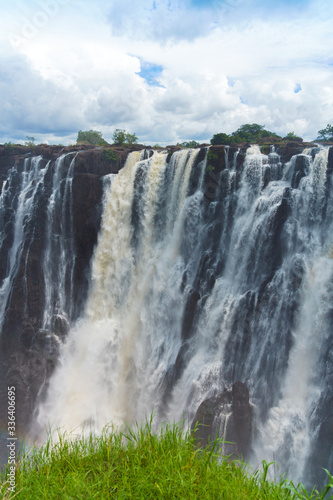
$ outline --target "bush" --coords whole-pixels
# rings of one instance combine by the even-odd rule
[[[111,149],[104,149],[103,152],[103,156],[106,160],[110,161],[117,162],[119,158],[118,154]]]
[[[113,135],[113,140],[114,144],[121,146],[124,145],[130,145],[130,146],[137,143],[138,139],[135,134],[131,134],[121,129],[116,129]]]
[[[193,140],[189,141],[186,141],[181,143],[177,143],[177,146],[180,146],[184,148],[194,148],[199,146],[199,143]]]
[[[30,148],[36,147],[35,146],[35,141],[36,139],[32,136],[26,136],[27,141],[25,142],[25,146],[29,147]]]
[[[108,145],[107,141],[104,140],[100,131],[93,130],[85,131],[81,131],[81,129],[78,133],[76,144],[91,144],[97,146],[104,146]]]
[[[219,133],[214,135],[210,142],[213,145],[229,145],[234,143],[237,144],[244,142],[249,143],[254,143],[260,140],[270,137],[281,138],[278,135],[265,129],[263,125],[259,125],[255,123],[253,124],[245,124],[238,128],[236,131],[229,135],[224,133]]]
[[[294,132],[290,132],[282,139],[284,140],[296,142],[303,142],[303,139],[295,134]]]
[[[323,129],[318,131],[318,135],[317,140],[333,142],[333,126],[329,124]]]

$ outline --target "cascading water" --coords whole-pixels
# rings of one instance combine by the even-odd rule
[[[0,254],[2,257],[2,262],[6,263],[3,267],[2,279],[0,291],[0,332],[1,330],[5,316],[5,312],[10,296],[13,283],[21,262],[22,253],[24,249],[24,242],[28,240],[28,248],[25,252],[29,253],[29,246],[33,240],[35,229],[33,225],[33,221],[35,217],[36,198],[40,190],[43,190],[45,173],[47,168],[41,168],[42,157],[36,157],[31,159],[26,159],[24,163],[23,172],[20,174],[17,169],[13,168],[6,183],[3,187],[0,199],[0,217],[1,227]],[[20,185],[18,191],[14,188],[18,182]],[[5,251],[8,255],[4,258]],[[5,248],[11,247],[9,251]]]
[[[333,467],[332,448],[325,433],[332,422],[332,402],[333,362],[332,358],[333,196],[331,189],[331,172],[327,170],[327,149],[294,157],[283,168],[274,150],[266,157],[254,146],[248,149],[243,166],[239,166],[237,154],[231,159],[227,149],[224,169],[210,165],[210,151],[204,158],[199,150],[183,150],[169,155],[156,152],[146,160],[137,152],[130,155],[125,166],[113,180],[105,196],[102,226],[92,265],[92,280],[84,318],[73,328],[61,352],[60,365],[51,380],[47,398],[38,408],[37,425],[71,430],[86,426],[97,433],[110,421],[116,424],[142,420],[154,411],[155,423],[185,419],[190,423],[200,403],[238,380],[247,382],[256,410],[256,431],[253,443],[252,462],[275,459],[292,478],[320,482],[320,467]],[[325,454],[320,458],[318,450],[324,446]],[[52,218],[51,198],[48,214]]]
[[[24,317],[33,316],[38,321],[39,311],[31,312],[33,299],[28,292],[28,281],[32,280],[44,288],[44,298],[38,306],[43,312],[43,323],[35,326],[48,327],[54,315],[62,315],[74,320],[76,312],[73,303],[73,270],[75,259],[75,250],[73,244],[73,224],[71,190],[74,161],[73,153],[59,156],[55,165],[50,161],[45,161],[41,156],[25,159],[23,168],[14,167],[9,171],[7,180],[1,191],[0,202],[0,226],[1,230],[0,251],[1,264],[0,283],[0,332],[6,318],[6,312],[11,308],[10,304],[15,288],[22,290],[24,305],[21,309],[22,315],[19,319],[24,324]],[[37,253],[42,262],[42,272],[40,272],[39,263],[28,269],[31,246],[38,247]]]
[[[73,233],[73,209],[72,190],[73,174],[76,154],[71,160],[69,166],[66,167],[65,161],[66,155],[62,155],[56,160],[52,183],[53,186],[47,210],[47,224],[46,241],[43,265],[43,271],[45,279],[45,302],[43,322],[43,328],[50,327],[52,318],[55,314],[60,315],[64,315],[69,318],[74,318],[73,290],[74,280],[73,276],[75,260],[75,253]]]

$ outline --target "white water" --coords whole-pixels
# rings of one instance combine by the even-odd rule
[[[92,266],[92,283],[85,316],[72,330],[62,351],[61,364],[51,381],[47,400],[40,406],[37,421],[40,429],[47,425],[69,431],[86,427],[98,433],[108,421],[117,424],[142,420],[154,411],[156,422],[186,419],[189,424],[200,403],[236,380],[247,381],[251,396],[257,407],[258,437],[254,443],[253,461],[276,459],[296,479],[301,478],[313,434],[309,421],[309,413],[323,389],[315,372],[321,361],[321,347],[328,330],[333,238],[332,221],[322,215],[331,213],[331,195],[326,193],[327,150],[320,151],[313,161],[308,157],[308,174],[302,178],[297,189],[289,187],[296,160],[287,164],[282,180],[279,171],[281,167],[274,151],[267,158],[255,146],[248,149],[238,189],[235,168],[222,172],[224,183],[213,201],[205,199],[204,163],[197,165],[198,150],[176,152],[167,165],[165,153],[155,153],[149,160],[140,160],[140,153],[133,153],[106,193],[102,227]],[[193,323],[186,325],[189,300],[197,293]],[[196,191],[189,196],[189,186],[196,175],[198,180]],[[271,181],[265,185],[267,171]]]
[[[23,248],[31,220],[35,216],[33,208],[36,201],[38,190],[43,189],[44,179],[48,166],[41,169],[42,157],[33,157],[35,158],[25,160],[20,189],[18,199],[9,199],[12,193],[11,188],[11,183],[7,182],[3,187],[0,199],[0,215],[5,213],[5,205],[9,204],[12,210],[15,215],[14,219],[13,240],[8,258],[7,268],[7,272],[0,288],[0,333],[2,328],[5,317],[5,310],[10,296],[13,283],[21,262]],[[33,239],[33,235],[29,235],[30,241]],[[0,239],[0,250],[3,243]],[[1,236],[5,236],[4,229]]]
[[[45,285],[45,302],[43,324],[43,328],[50,327],[50,320],[54,314],[64,314],[70,318],[72,317],[74,312],[73,297],[73,275],[75,260],[75,250],[73,244],[73,211],[72,188],[75,160],[76,154],[72,159],[66,172],[65,162],[66,156],[72,156],[72,152],[61,156],[56,159],[52,182],[52,190],[47,209],[47,230],[43,266],[43,270]]]

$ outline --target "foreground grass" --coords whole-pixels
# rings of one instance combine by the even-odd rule
[[[231,461],[221,457],[214,449],[219,447],[217,441],[212,449],[198,450],[191,435],[182,433],[178,426],[167,426],[157,435],[152,433],[150,423],[144,427],[117,432],[110,428],[106,429],[101,437],[76,440],[71,440],[61,437],[58,443],[52,446],[50,441],[42,448],[36,450],[17,464],[15,493],[10,491],[5,471],[1,476],[0,497],[6,499],[80,499],[84,500],[97,499],[222,499],[232,500],[244,499],[297,499],[332,498],[333,478],[329,474],[330,484],[321,493],[314,491],[308,494],[300,484],[297,488],[292,483],[285,480],[275,484],[267,480],[268,465],[263,461],[263,471],[247,476],[245,465],[238,461]]]

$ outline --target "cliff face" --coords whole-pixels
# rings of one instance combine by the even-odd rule
[[[129,151],[143,149],[139,145],[131,149],[113,148],[102,149],[85,146],[68,147],[40,145],[30,150],[23,146],[0,146],[0,289],[1,293],[0,316],[2,332],[0,343],[0,378],[5,383],[0,384],[0,407],[6,409],[6,389],[9,384],[17,387],[18,426],[23,430],[28,426],[37,397],[41,397],[47,386],[47,382],[57,363],[61,340],[65,337],[71,324],[82,314],[89,287],[90,264],[100,228],[102,210],[103,180],[108,174],[117,173],[123,166]],[[236,170],[236,185],[240,183],[247,144],[239,148],[212,145],[208,154],[207,169],[203,181],[206,204],[214,200],[220,183],[229,182],[227,169],[233,166]],[[186,340],[190,335],[200,293],[207,293],[214,286],[215,276],[211,275],[208,288],[200,292],[195,290],[189,296],[183,323],[183,336]],[[281,152],[284,162],[289,160],[291,155],[300,153],[303,146],[298,144],[286,144]],[[202,261],[199,271],[199,285],[204,280],[208,259]],[[217,219],[212,226],[212,238],[218,238],[220,227]],[[198,178],[191,176],[189,190],[194,193],[198,186]],[[202,146],[197,157],[197,164],[205,158],[207,148]],[[173,379],[179,377],[183,367],[179,365],[179,370],[174,370]],[[170,147],[168,159],[180,148]],[[1,414],[1,421],[6,423],[6,414]]]
[[[46,388],[47,381],[57,362],[59,347],[59,339],[64,338],[72,322],[82,313],[88,290],[90,263],[100,228],[102,208],[103,178],[111,173],[117,173],[123,166],[129,151],[123,148],[101,149],[78,146],[73,147],[47,146],[41,145],[29,152],[24,146],[10,147],[0,146],[0,288],[2,296],[2,333],[0,343],[0,374],[2,382],[0,389],[0,407],[6,410],[6,385],[15,385],[17,391],[18,427],[22,430],[27,427],[38,392]],[[47,289],[52,278],[61,290],[62,298]],[[62,277],[57,276],[61,270],[61,253],[67,253],[63,257],[64,272]],[[45,317],[46,305],[50,312],[50,317]],[[6,421],[6,415],[2,412],[1,421]],[[45,258],[48,251],[48,264]],[[72,305],[62,304],[69,301]]]

